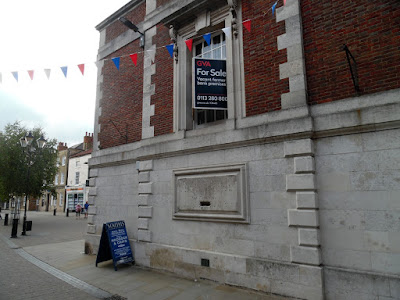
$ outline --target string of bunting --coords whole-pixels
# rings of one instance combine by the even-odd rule
[[[129,56],[136,67],[137,65],[138,54],[158,50],[156,49],[166,48],[171,58],[173,57],[174,47],[174,43],[168,45],[162,46],[152,49],[137,52],[132,54],[124,55],[119,56],[108,59],[102,59],[102,61],[111,60],[114,64],[118,71],[120,67],[120,58]],[[185,41],[186,46],[188,47],[189,51],[192,51],[193,44],[193,40],[202,37],[208,45],[211,45],[211,38],[212,34],[220,30],[216,30],[200,36],[195,36]],[[250,34],[251,30],[251,21],[266,16],[267,12],[263,12],[263,14],[255,17],[251,19],[246,20],[242,22],[242,25]],[[226,27],[221,29],[225,34],[228,39],[231,35],[231,27]],[[68,72],[68,66],[62,66],[60,68],[65,78],[67,78]],[[84,76],[85,68],[85,64],[83,63],[77,65],[83,77]],[[271,6],[272,15],[274,15],[276,10],[277,5],[279,0],[278,0]],[[51,69],[43,69],[47,79],[50,79]],[[33,81],[35,72],[34,70],[27,70],[29,77]],[[19,76],[19,71],[13,71],[12,74],[16,81],[18,82]],[[0,71],[0,85],[2,82],[2,74]],[[286,0],[283,0],[283,5],[286,6]],[[100,61],[95,61],[96,65]]]

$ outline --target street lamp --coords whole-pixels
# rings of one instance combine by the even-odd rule
[[[135,32],[139,33],[140,35],[140,47],[143,48],[144,48],[145,44],[145,38],[143,33],[139,31],[138,27],[130,21],[123,17],[120,17],[119,20],[122,23],[127,27]]]
[[[27,190],[25,194],[25,205],[24,209],[23,228],[22,235],[26,235],[26,224],[27,202],[27,198],[29,193],[28,189],[29,183],[30,173],[30,169],[32,164],[31,155],[36,149],[34,148],[32,144],[34,139],[32,132],[27,133],[25,136],[20,138],[20,142],[21,146],[23,149],[27,148],[28,158],[28,162],[27,183]],[[39,139],[36,140],[38,148],[42,149],[45,145],[46,141],[42,135]]]

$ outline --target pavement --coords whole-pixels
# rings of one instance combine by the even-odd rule
[[[0,223],[0,299],[125,299],[156,300],[169,299],[173,300],[208,299],[238,300],[246,299],[269,300],[277,300],[294,299],[239,288],[205,280],[191,280],[179,277],[173,274],[161,272],[134,265],[118,265],[118,271],[114,271],[112,260],[95,265],[96,255],[84,255],[84,238],[86,227],[86,220],[82,217],[77,220],[73,214],[67,217],[63,213],[53,217],[53,212],[28,212],[28,219],[33,221],[32,229],[27,236],[20,236],[22,228],[20,223],[17,238],[11,238],[11,219],[8,226],[4,226],[4,213],[10,213],[3,210],[1,214],[3,218]]]

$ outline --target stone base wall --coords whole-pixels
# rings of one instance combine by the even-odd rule
[[[323,138],[316,140],[316,161],[317,185],[319,197],[322,258],[325,267],[326,289],[327,299],[377,299],[400,299],[400,154],[400,129],[392,129],[376,132]]]
[[[204,278],[272,293],[308,299],[399,299],[400,247],[400,201],[400,158],[399,90],[313,107],[306,116],[307,109],[295,109],[270,115],[271,119],[246,118],[237,129],[182,132],[95,152],[90,162],[90,183],[88,233],[86,240],[86,252],[97,252],[102,224],[109,221],[125,220],[137,264],[169,271],[188,278]]]

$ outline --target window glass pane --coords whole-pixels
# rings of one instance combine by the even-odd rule
[[[198,110],[197,113],[197,122],[198,120],[197,124],[200,125],[204,123],[205,123],[205,111],[203,110]]]
[[[198,44],[196,46],[196,51],[195,55],[197,56],[202,54],[202,43]]]
[[[223,110],[217,110],[216,113],[216,120],[223,120],[225,117],[225,111]]]
[[[207,113],[206,118],[207,122],[214,122],[215,120],[214,112],[216,111],[213,110],[207,110]]]
[[[219,46],[220,42],[220,35],[216,35],[218,36],[213,37],[212,42],[212,49],[214,49]]]
[[[217,59],[221,59],[221,50],[222,49],[218,48],[214,50],[213,50],[212,54],[212,58]]]
[[[203,55],[206,51],[207,52],[211,50],[211,48],[205,41],[203,44]]]

